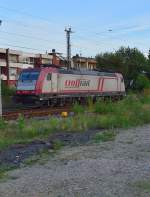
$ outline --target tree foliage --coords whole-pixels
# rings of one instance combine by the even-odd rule
[[[135,89],[140,91],[141,90],[150,88],[150,80],[143,74],[139,74],[135,82]]]
[[[97,68],[103,71],[104,70],[109,71],[118,72],[122,73],[125,79],[125,81],[132,81],[130,80],[136,81],[137,78],[139,74],[143,72],[143,71],[148,72],[150,71],[150,51],[148,58],[140,51],[136,48],[122,47],[121,46],[118,50],[113,53],[112,52],[108,52],[99,54],[96,56],[97,64]]]

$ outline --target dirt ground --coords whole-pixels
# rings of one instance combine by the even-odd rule
[[[46,162],[37,163],[31,166],[23,167],[19,169],[9,172],[9,177],[4,181],[0,183],[0,197],[149,197],[150,195],[150,125],[126,130],[121,130],[114,141],[110,142],[105,142],[97,144],[92,143],[81,145],[71,147],[67,146],[62,149],[54,156],[49,155]]]

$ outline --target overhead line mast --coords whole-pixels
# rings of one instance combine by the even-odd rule
[[[71,29],[72,28],[67,28],[69,29],[65,29],[67,42],[67,65],[68,71],[71,67],[71,47],[70,34],[73,33]]]

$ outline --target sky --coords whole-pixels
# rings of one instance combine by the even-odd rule
[[[150,0],[127,0],[123,1],[119,0],[48,0],[0,0],[0,20],[2,20],[2,24],[0,27],[0,48],[8,48],[20,50],[28,52],[41,53],[50,52],[54,47],[57,52],[62,52],[65,57],[66,53],[66,37],[64,29],[70,27],[71,27],[73,32],[71,35],[72,55],[79,54],[83,56],[92,57],[99,53],[108,52],[117,50],[121,46],[137,47],[145,54],[147,54],[150,47]]]

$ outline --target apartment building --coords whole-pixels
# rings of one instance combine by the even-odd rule
[[[52,62],[53,56],[48,54],[36,54],[34,65],[34,67],[40,67],[41,64],[52,64]]]
[[[63,54],[55,51],[57,50],[53,49],[51,50],[53,51],[47,54],[52,55],[53,59],[52,57],[52,64],[56,65],[61,67],[62,65],[64,67],[66,64],[66,58],[61,55]]]
[[[14,86],[16,83],[16,81],[21,70],[27,68],[41,67],[41,64],[54,64],[58,66],[66,66],[67,64],[66,58],[63,57],[61,53],[56,52],[54,48],[50,53],[40,54],[29,53],[17,50],[8,49],[0,48],[0,62],[1,74],[1,78],[6,84],[10,86]],[[96,68],[96,60],[93,58],[82,57],[77,54],[77,55],[72,58],[72,63],[71,61],[72,67],[78,68],[81,68],[91,70],[95,68]]]
[[[80,68],[90,70],[94,70],[92,69],[96,68],[96,64],[97,64],[96,60],[93,58],[86,57],[82,57],[77,54],[76,55],[75,57],[74,55],[72,59],[74,67],[76,68]]]
[[[29,68],[33,68],[34,66],[36,55],[32,53],[25,53],[21,51],[17,50],[7,49],[0,48],[0,59],[1,75],[1,79],[6,83],[11,86],[11,85],[15,85],[17,78],[18,80],[18,75],[22,69]]]
[[[28,53],[21,51],[17,50],[7,49],[0,48],[0,59],[1,77],[2,81],[3,81],[8,84],[6,85],[13,86],[16,84],[16,81],[21,70],[27,68],[31,68],[38,67],[42,64],[52,64],[52,62],[53,56],[48,54],[40,54]]]

